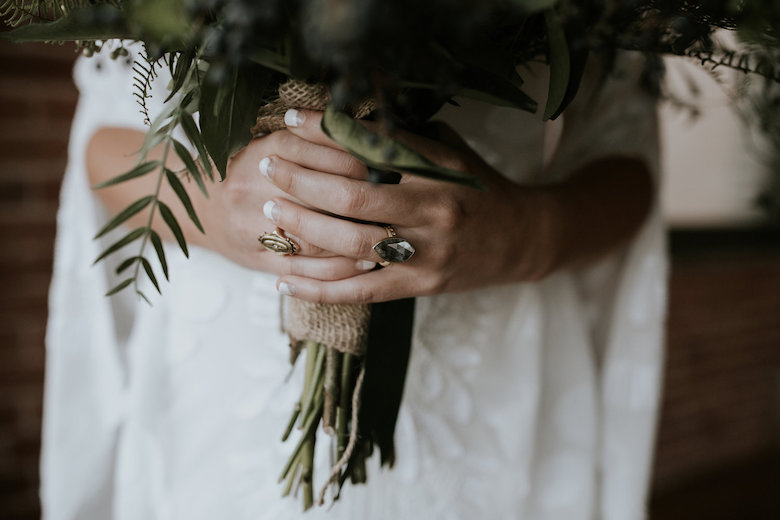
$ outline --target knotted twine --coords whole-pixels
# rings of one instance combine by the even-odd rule
[[[370,315],[370,305],[358,304],[317,304],[286,296],[283,301],[282,330],[289,335],[293,357],[297,355],[305,341],[320,343],[329,349],[333,349],[362,358],[365,354]],[[328,88],[321,84],[311,84],[298,80],[290,79],[279,86],[277,99],[261,107],[258,112],[256,123],[252,130],[254,136],[265,135],[285,128],[284,115],[290,109],[325,110],[331,99]],[[342,456],[332,468],[329,476],[319,494],[319,504],[323,505],[328,486],[347,464],[357,443],[358,431],[358,413],[365,370],[363,365],[356,381],[352,397],[351,425],[349,439]],[[357,119],[364,118],[374,110],[376,106],[372,99],[367,99],[347,110]]]

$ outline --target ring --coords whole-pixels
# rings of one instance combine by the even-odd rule
[[[391,263],[403,263],[408,261],[414,254],[416,250],[406,239],[397,236],[395,229],[390,225],[385,225],[384,228],[388,237],[376,243],[372,248],[382,260],[378,264],[386,268]]]
[[[299,248],[297,244],[285,235],[283,230],[278,228],[271,233],[263,233],[258,239],[261,244],[268,250],[283,256],[287,256],[296,254]]]

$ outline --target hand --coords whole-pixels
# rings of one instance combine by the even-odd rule
[[[338,280],[375,268],[374,261],[361,261],[330,252],[291,232],[289,236],[299,247],[295,256],[280,256],[265,249],[257,240],[260,233],[273,231],[276,225],[263,215],[263,205],[268,199],[287,196],[260,174],[262,158],[271,154],[284,160],[299,164],[301,168],[317,168],[324,172],[335,173],[353,178],[365,178],[366,167],[346,152],[306,141],[286,130],[282,130],[254,140],[229,161],[226,181],[211,188],[209,200],[201,199],[196,205],[196,211],[201,217],[207,234],[192,237],[196,242],[246,267],[278,274],[300,275],[320,280]]]
[[[208,185],[210,199],[204,198],[191,181],[184,183],[207,234],[202,234],[190,221],[177,197],[165,183],[160,197],[173,211],[189,243],[209,248],[246,267],[278,274],[296,274],[322,280],[335,280],[361,273],[376,266],[373,262],[358,262],[354,259],[335,255],[296,237],[301,252],[293,257],[281,257],[265,249],[258,241],[258,235],[276,228],[262,213],[263,203],[270,198],[285,195],[261,175],[258,167],[261,157],[271,153],[306,166],[317,166],[323,170],[361,178],[367,174],[364,165],[345,152],[307,142],[285,130],[254,140],[241,152],[230,160],[227,181]],[[90,138],[86,156],[90,184],[99,184],[131,169],[136,163],[136,152],[144,141],[144,133],[124,128],[103,127]],[[149,175],[95,192],[111,212],[117,213],[135,201],[154,192],[156,177]],[[160,220],[153,224],[163,239],[173,240],[172,234]],[[129,226],[145,226],[148,216],[142,212],[129,219]],[[174,171],[181,171],[184,166],[169,154],[167,166]],[[149,159],[160,159],[163,153],[160,146],[150,152]]]
[[[405,174],[399,185],[374,185],[365,181],[365,172],[359,176],[326,170],[320,165],[302,165],[281,156],[270,155],[269,179],[287,195],[273,197],[267,206],[275,224],[309,244],[345,257],[375,262],[381,260],[371,247],[387,236],[382,226],[358,223],[331,216],[326,213],[364,221],[392,224],[399,236],[407,239],[417,250],[407,263],[394,263],[382,269],[335,281],[325,281],[302,275],[284,275],[278,282],[279,291],[310,301],[334,303],[364,303],[477,288],[496,284],[535,279],[548,272],[553,259],[545,257],[544,237],[549,227],[547,190],[523,188],[508,181],[484,162],[450,129],[442,125],[440,130],[442,142],[405,132],[393,135],[435,162],[479,177],[486,187],[484,191]],[[320,129],[321,112],[299,111],[298,126],[288,128],[290,133],[314,145],[341,151]]]

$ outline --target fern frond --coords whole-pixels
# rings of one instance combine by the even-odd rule
[[[751,48],[740,50],[725,48],[719,48],[714,50],[697,48],[693,48],[688,51],[687,56],[700,62],[701,66],[714,71],[719,68],[731,69],[746,74],[754,74],[776,82],[780,82],[780,67],[772,59],[766,59],[762,54]]]
[[[151,121],[147,101],[151,96],[152,83],[157,76],[157,69],[159,61],[151,60],[145,45],[143,49],[135,59],[133,66],[133,83],[132,88],[134,96],[141,109],[140,111],[144,118],[144,122],[147,126],[151,126]]]

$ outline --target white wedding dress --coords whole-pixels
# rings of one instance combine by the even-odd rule
[[[103,56],[77,61],[74,78],[82,94],[73,124],[68,167],[62,190],[55,268],[50,297],[41,492],[46,520],[280,520],[300,517],[300,499],[283,498],[277,479],[292,445],[279,440],[296,398],[302,369],[288,381],[288,343],[278,326],[279,310],[274,275],[246,270],[208,251],[193,247],[188,260],[172,245],[168,247],[171,281],[149,307],[129,291],[109,299],[103,295],[116,281],[109,261],[91,265],[106,243],[91,239],[107,215],[90,191],[84,167],[85,146],[92,132],[102,125],[142,127],[142,118],[131,94],[130,66]],[[656,208],[631,243],[585,270],[560,272],[542,281],[418,299],[410,367],[396,433],[398,461],[392,471],[370,464],[367,485],[346,487],[336,505],[309,511],[305,519],[419,519],[628,520],[644,518],[661,376],[667,266],[662,222]],[[657,170],[657,134],[654,102],[638,86],[637,59],[625,57],[597,99],[584,90],[561,123],[543,125],[539,116],[467,101],[441,114],[499,170],[521,183],[552,182],[593,157],[609,153],[639,155]],[[545,100],[545,72],[526,74],[530,94]],[[327,455],[320,449],[317,484],[326,476]],[[164,99],[165,81],[159,81],[155,98]]]

